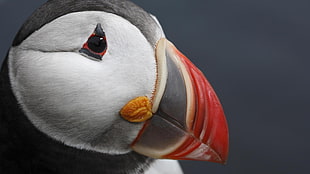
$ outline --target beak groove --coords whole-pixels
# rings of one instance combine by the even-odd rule
[[[153,99],[153,106],[152,111],[154,115],[151,120],[146,121],[144,125],[136,139],[132,144],[132,148],[137,152],[155,158],[162,158],[182,160],[200,160],[221,163],[225,163],[228,155],[228,131],[227,124],[223,110],[219,100],[216,95],[213,89],[201,71],[195,66],[170,42],[163,38],[158,43],[156,53],[158,68],[158,79]]]

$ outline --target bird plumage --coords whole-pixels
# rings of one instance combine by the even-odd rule
[[[23,111],[21,105],[16,99],[13,93],[11,83],[9,78],[8,61],[8,56],[2,66],[0,77],[1,77],[0,84],[1,101],[0,114],[0,153],[0,173],[96,173],[142,173],[153,160],[149,158],[132,151],[126,154],[112,155],[78,149],[67,146],[62,143],[51,138],[34,127]],[[86,11],[104,11],[119,15],[125,18],[132,23],[137,25],[141,32],[146,34],[149,42],[155,44],[156,40],[153,29],[158,29],[157,22],[143,10],[129,1],[119,0],[112,1],[98,0],[87,1],[77,0],[69,0],[65,1],[57,0],[50,0],[34,12],[21,28],[15,38],[12,45],[14,47],[18,46],[27,38],[42,27],[61,16],[75,12]],[[138,21],[151,21],[146,25]],[[53,11],[48,9],[54,9]]]
[[[161,35],[161,31],[160,27],[154,18],[150,14],[146,12],[141,8],[130,1],[126,0],[64,0],[66,1],[58,0],[50,0],[44,4],[33,13],[24,24],[19,31],[15,38],[13,42],[13,46],[17,46],[26,38],[44,25],[61,16],[71,13],[75,12],[88,11],[104,11],[109,13],[116,14],[122,17],[127,20],[138,28],[143,33],[150,44],[154,46],[158,40],[158,36]],[[47,10],[52,9],[54,10]]]

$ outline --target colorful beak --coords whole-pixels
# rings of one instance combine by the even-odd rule
[[[194,65],[180,52],[176,48],[171,42],[163,38],[157,43],[156,54],[158,69],[158,78],[156,86],[156,90],[152,99],[153,107],[152,106],[153,117],[145,122],[137,137],[131,145],[133,150],[141,154],[155,158],[161,158],[183,160],[200,160],[221,163],[225,163],[228,156],[228,128],[224,113],[220,102],[211,86],[200,70]]]

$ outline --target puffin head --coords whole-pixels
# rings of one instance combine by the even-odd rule
[[[92,1],[72,0],[50,0],[37,10],[33,14],[23,26],[15,39],[8,56],[9,76],[14,95],[28,118],[35,127],[48,136],[71,147],[111,154],[125,154],[132,151],[154,158],[183,159],[201,160],[225,163],[228,153],[228,131],[223,109],[214,91],[202,73],[167,39],[157,19],[129,1],[120,0],[116,1],[96,0]]]

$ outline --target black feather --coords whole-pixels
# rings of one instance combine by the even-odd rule
[[[138,28],[144,34],[146,38],[152,46],[155,46],[157,39],[154,34],[155,32],[154,30],[158,28],[157,24],[153,18],[146,12],[141,8],[136,5],[130,1],[126,0],[50,0],[35,11],[24,24],[19,31],[13,42],[13,46],[17,46],[30,35],[44,25],[59,17],[73,12],[86,11],[103,11],[115,14],[120,16],[126,19]]]

